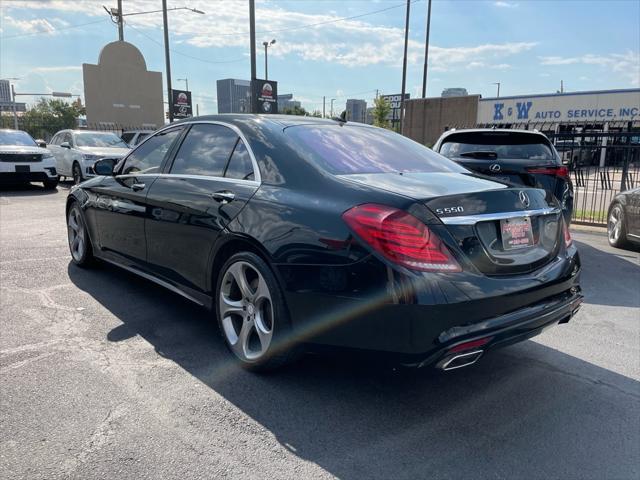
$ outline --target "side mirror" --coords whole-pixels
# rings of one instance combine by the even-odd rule
[[[95,162],[93,166],[93,170],[97,175],[108,176],[112,176],[114,172],[115,160],[107,158],[105,159],[101,159]]]
[[[71,147],[69,143],[70,142],[62,142],[60,145],[60,147],[64,148],[71,149]]]
[[[47,145],[45,141],[41,139],[37,139],[36,142],[37,145],[41,148],[46,148]]]

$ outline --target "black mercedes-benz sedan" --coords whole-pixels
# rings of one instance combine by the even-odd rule
[[[85,267],[98,258],[140,275],[212,310],[227,346],[241,364],[254,370],[280,367],[309,345],[348,347],[387,354],[405,365],[434,365],[445,370],[471,365],[488,350],[530,338],[552,325],[568,322],[581,305],[580,261],[557,200],[543,189],[515,187],[485,178],[396,133],[366,125],[305,117],[243,115],[221,115],[189,119],[158,130],[114,166],[104,159],[95,163],[97,176],[71,189],[66,206],[69,244],[74,264]]]

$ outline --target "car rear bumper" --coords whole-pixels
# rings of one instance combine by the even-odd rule
[[[451,349],[470,341],[489,338],[482,347],[483,351],[527,339],[556,324],[568,322],[583,301],[579,284],[580,266],[578,254],[573,250],[573,254],[563,258],[525,279],[507,278],[486,279],[479,285],[467,281],[453,282],[437,281],[421,284],[420,291],[410,296],[410,300],[398,300],[388,284],[376,294],[357,299],[334,295],[320,295],[310,292],[287,292],[286,296],[294,327],[294,340],[308,343],[373,351],[398,357],[403,364],[422,365],[437,363],[449,354]]]

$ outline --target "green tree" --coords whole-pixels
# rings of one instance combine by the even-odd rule
[[[71,103],[58,99],[49,99],[41,98],[37,104],[28,109],[20,119],[20,127],[36,138],[49,138],[56,132],[63,129],[76,128],[78,116],[85,115],[86,111],[79,101]]]
[[[387,119],[388,116],[391,112],[391,106],[387,99],[383,98],[382,96],[378,96],[374,101],[374,107],[372,112],[374,124],[376,126],[385,128],[389,128],[389,123]]]
[[[314,110],[309,114],[311,117],[315,117],[320,118],[322,117],[322,115],[321,111],[318,110]]]
[[[300,107],[296,105],[296,106],[292,107],[284,108],[281,113],[283,114],[290,115],[298,115],[303,116],[308,115],[308,112],[302,107]]]

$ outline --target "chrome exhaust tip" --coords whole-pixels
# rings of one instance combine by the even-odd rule
[[[447,356],[436,365],[436,368],[446,371],[452,370],[469,366],[477,362],[477,360],[483,355],[483,349],[474,351],[457,354],[451,356]]]

